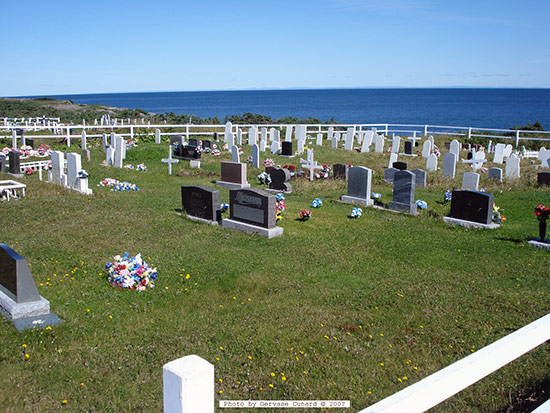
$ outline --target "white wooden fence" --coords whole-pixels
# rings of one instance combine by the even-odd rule
[[[521,140],[550,141],[550,131],[535,131],[500,129],[448,126],[377,123],[371,124],[307,124],[307,133],[314,134],[320,133],[327,134],[330,127],[342,132],[349,127],[355,127],[358,131],[376,128],[378,132],[385,135],[396,134],[403,136],[416,136],[441,135],[462,136],[468,139],[479,137],[514,141],[514,146],[518,147]],[[162,132],[162,135],[173,135],[184,134],[187,138],[191,136],[211,136],[216,132],[220,136],[224,135],[225,125],[168,124],[124,125],[58,125],[54,128],[60,133],[52,135],[31,135],[35,139],[47,139],[64,137],[69,147],[72,139],[80,139],[82,129],[87,132],[87,138],[97,138],[102,137],[100,133],[93,134],[94,131],[115,131],[119,135],[133,139],[138,130],[152,130],[148,134],[153,135],[156,128],[161,130],[172,129],[180,129],[180,132]],[[11,134],[11,129],[22,129],[29,132],[34,132],[47,129],[52,129],[39,125],[20,126],[5,126],[1,127]],[[251,126],[282,129],[289,125],[277,124],[262,124],[258,125],[244,124],[233,124],[233,130],[238,127],[247,129]],[[545,137],[532,137],[525,135],[536,133]],[[5,135],[0,138],[8,138],[12,135]],[[78,133],[72,133],[72,130],[78,130]],[[243,133],[248,133],[243,129]]]
[[[550,313],[466,357],[406,388],[360,411],[360,413],[408,413],[423,412],[435,406],[540,345],[550,339]],[[214,366],[196,355],[184,357],[164,365],[164,413],[190,413],[196,411],[197,406],[201,407],[200,412],[214,412]],[[534,411],[538,413],[550,411],[550,400]]]

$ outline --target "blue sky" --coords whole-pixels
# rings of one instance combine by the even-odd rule
[[[122,92],[297,88],[364,87],[550,87],[550,3],[546,1],[496,1],[388,0],[168,1],[32,1],[18,2],[0,0],[0,9],[3,15],[1,33],[0,96]]]

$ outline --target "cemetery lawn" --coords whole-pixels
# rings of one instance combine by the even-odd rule
[[[146,163],[148,172],[102,167],[103,153],[91,139],[92,162],[83,161],[94,196],[85,196],[39,180],[36,174],[18,180],[27,184],[27,197],[1,204],[0,241],[7,244],[27,260],[41,295],[50,301],[52,310],[65,321],[51,328],[18,332],[2,317],[0,332],[0,410],[7,412],[38,411],[162,411],[162,365],[185,355],[196,354],[215,365],[216,399],[299,400],[351,400],[352,412],[363,408],[439,370],[550,312],[549,253],[526,245],[539,232],[533,210],[538,203],[549,204],[549,190],[536,188],[536,169],[529,159],[521,160],[522,178],[514,183],[494,184],[483,172],[480,185],[492,193],[507,219],[499,230],[470,230],[446,225],[441,219],[450,211],[450,204],[442,204],[444,190],[460,188],[462,172],[472,169],[459,163],[455,180],[443,181],[440,171],[428,174],[428,188],[417,188],[416,197],[429,203],[418,217],[364,208],[361,219],[348,219],[352,206],[336,202],[347,191],[344,180],[292,181],[294,192],[286,197],[282,237],[269,239],[194,222],[177,214],[181,209],[181,184],[213,185],[219,178],[219,161],[231,159],[227,152],[220,157],[203,155],[201,170],[191,169],[185,161],[175,165],[174,172],[184,167],[186,174],[169,176],[160,160],[168,155],[168,144],[141,143],[127,152],[126,164]],[[434,411],[513,411],[541,384],[550,378],[550,351],[546,343],[435,408]],[[159,271],[156,287],[140,293],[111,287],[106,280],[105,264],[126,251],[133,255],[139,253]],[[349,162],[374,169],[373,190],[382,194],[382,202],[390,202],[392,185],[382,181],[389,154],[364,154],[315,146],[315,159],[321,163]],[[138,192],[113,192],[96,184],[107,176],[139,185]],[[425,168],[424,158],[399,158],[409,162],[409,169]],[[307,223],[296,220],[301,209],[310,208],[314,214]],[[253,187],[260,188],[256,176],[262,170],[249,167],[248,178]],[[299,165],[300,156],[290,159],[273,156],[276,163]],[[321,209],[311,209],[311,201],[318,196],[324,200]],[[435,141],[441,149],[450,138],[443,137]],[[228,190],[221,189],[222,202],[228,202]],[[251,154],[251,148],[243,144],[246,156]]]

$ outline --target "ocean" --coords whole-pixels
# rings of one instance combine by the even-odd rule
[[[246,112],[268,115],[276,119],[291,116],[301,118],[317,118],[324,122],[332,118],[341,123],[380,123],[433,125],[471,127],[500,128],[506,129],[519,125],[540,122],[545,129],[550,129],[550,89],[505,89],[455,88],[407,89],[322,89],[177,92],[122,93],[66,95],[48,95],[57,99],[69,99],[77,103],[96,104],[135,109],[139,108],[156,113],[170,112],[195,115],[203,118],[216,116],[223,122],[226,116],[241,115]]]

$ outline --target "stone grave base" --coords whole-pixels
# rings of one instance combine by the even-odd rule
[[[264,191],[272,193],[278,193],[291,194],[292,192],[292,190],[288,191],[274,189],[266,188],[265,187]]]
[[[190,160],[190,168],[195,169],[200,169],[200,160]]]
[[[201,218],[189,215],[184,215],[190,220],[206,224],[214,225],[219,226],[219,222],[217,221],[212,221],[208,219]]]
[[[234,189],[245,189],[250,188],[250,184],[246,183],[247,184],[241,184],[223,181],[216,181],[216,186],[225,188]]]
[[[364,206],[370,206],[374,205],[374,201],[371,199],[366,199],[353,197],[345,195],[344,195],[340,197],[340,202],[350,204],[356,204]]]
[[[2,291],[0,289],[0,313],[10,320],[19,331],[35,327],[44,327],[57,324],[63,321],[56,315],[50,312],[50,302],[41,296],[40,301],[36,301],[24,303],[17,303]]]
[[[491,224],[484,224],[476,222],[463,220],[449,217],[443,217],[444,222],[450,225],[456,225],[471,229],[495,229],[500,227],[500,224],[493,223]]]
[[[9,172],[6,174],[16,178],[20,178],[24,177],[24,174],[19,174],[9,173]]]
[[[296,156],[294,155],[283,155],[279,154],[278,156],[286,158],[293,158]]]
[[[413,210],[409,204],[405,204],[391,201],[390,203],[389,201],[388,207],[389,209],[398,212],[406,212],[412,215],[418,215],[417,206],[416,204],[413,204]]]
[[[530,240],[532,241],[528,241],[528,244],[534,247],[543,249],[550,250],[550,243],[541,242],[536,240]]]
[[[283,227],[266,228],[244,223],[242,222],[229,219],[222,219],[222,227],[225,228],[234,229],[250,233],[255,233],[267,238],[272,238],[282,236],[283,232]]]
[[[399,156],[415,157],[419,156],[417,154],[413,154],[399,153]]]

